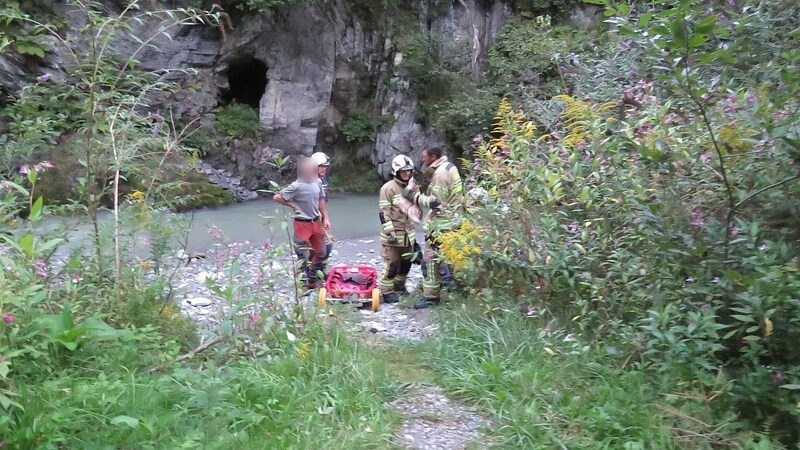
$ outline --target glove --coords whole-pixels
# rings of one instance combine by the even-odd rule
[[[422,265],[423,263],[423,255],[421,247],[418,243],[414,243],[413,250],[415,257],[412,263],[418,265]]]
[[[387,242],[388,244],[393,245],[398,245],[399,242],[397,236],[394,234],[392,234],[388,237]]]

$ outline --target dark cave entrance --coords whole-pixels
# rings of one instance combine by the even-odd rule
[[[226,93],[224,92],[221,99],[223,104],[229,104],[235,102],[241,104],[245,104],[257,109],[259,108],[260,101],[265,91],[267,83],[267,67],[265,63],[251,56],[245,56],[234,59],[230,62],[227,73],[229,88]]]

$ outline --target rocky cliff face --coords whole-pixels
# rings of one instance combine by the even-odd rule
[[[353,110],[362,110],[387,118],[378,128],[375,141],[366,148],[379,173],[386,177],[389,162],[394,155],[402,153],[417,159],[422,147],[440,137],[417,119],[417,102],[403,63],[405,58],[396,45],[397,34],[387,26],[375,26],[351,11],[346,0],[334,0],[323,4],[291,7],[265,13],[237,15],[223,38],[219,29],[206,26],[188,26],[174,32],[171,38],[155,42],[156,48],[140,57],[142,66],[149,69],[194,69],[188,72],[176,71],[168,76],[177,80],[181,89],[163,104],[175,117],[202,118],[201,123],[214,123],[213,109],[232,100],[258,106],[263,133],[262,145],[239,143],[222,158],[211,159],[242,178],[244,184],[251,188],[264,187],[263,170],[267,157],[278,152],[293,155],[322,151],[336,155],[342,140],[337,134],[337,127]],[[407,12],[414,32],[435,36],[439,52],[446,63],[477,74],[497,31],[508,19],[509,9],[502,0],[458,0],[446,5],[434,18],[428,8],[430,1],[416,0]],[[3,56],[0,60],[0,82],[8,92],[19,89],[19,64]],[[130,52],[134,43],[120,41],[115,50],[122,54]],[[159,24],[145,21],[140,35],[158,30]],[[51,55],[46,60],[51,70],[58,67],[58,58]]]
[[[243,81],[233,76],[235,71],[265,71],[265,85],[258,101],[264,148],[288,154],[308,154],[319,150],[336,155],[341,139],[337,138],[337,127],[353,110],[364,110],[387,119],[378,128],[375,141],[368,150],[379,173],[386,177],[390,160],[397,154],[407,154],[418,160],[422,147],[441,138],[417,119],[417,102],[404,66],[404,55],[396,50],[395,36],[385,28],[368,23],[351,11],[344,0],[336,0],[323,5],[294,7],[266,13],[246,15],[238,19],[223,41],[215,29],[194,27],[159,45],[159,51],[149,53],[142,63],[151,68],[194,68],[197,74],[185,77],[185,85],[199,86],[191,96],[179,97],[172,107],[178,115],[201,116],[208,113]],[[509,9],[503,1],[470,0],[453,2],[433,20],[426,1],[415,1],[412,6],[417,32],[436,37],[439,53],[448,64],[478,73],[496,33],[509,17]],[[240,159],[234,168],[246,181],[258,175],[248,173],[259,167],[259,159],[236,151],[232,157]],[[265,149],[254,148],[244,151],[257,153]]]

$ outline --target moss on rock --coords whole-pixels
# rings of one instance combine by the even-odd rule
[[[234,195],[230,191],[210,182],[205,176],[191,169],[180,170],[176,175],[176,181],[159,186],[155,197],[158,204],[170,207],[178,211],[187,211],[207,207],[216,207],[229,205],[236,202]]]

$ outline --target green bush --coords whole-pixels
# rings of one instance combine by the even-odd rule
[[[511,20],[500,31],[489,53],[489,72],[494,84],[503,89],[510,89],[520,85],[542,85],[551,79],[559,79],[559,66],[568,66],[570,53],[580,48],[574,36],[583,37],[578,32],[567,27],[553,27],[536,20],[530,20],[518,17]]]
[[[378,120],[365,112],[356,110],[349,113],[346,119],[342,121],[337,130],[342,134],[347,142],[355,145],[374,142],[376,135],[376,128],[378,124]]]
[[[631,9],[623,5],[608,14],[618,14],[616,45],[639,56],[587,68],[573,77],[578,92],[592,89],[604,73],[634,73],[602,81],[602,93],[584,98],[564,95],[528,103],[524,115],[503,100],[490,135],[477,147],[468,186],[474,189],[466,228],[441,237],[443,257],[461,268],[460,276],[488,311],[494,311],[496,298],[521,298],[523,307],[545,308],[559,326],[579,332],[596,346],[620,345],[662,391],[681,392],[674,404],[690,416],[707,404],[719,426],[735,414],[754,431],[767,430],[774,440],[793,447],[800,439],[796,425],[800,416],[800,354],[791,345],[800,334],[800,307],[793,294],[798,283],[796,220],[788,218],[800,205],[800,181],[795,158],[798,153],[797,108],[800,80],[792,74],[800,62],[789,35],[775,27],[797,11],[783,11],[787,17],[764,14],[765,3],[755,15],[725,8],[711,14],[687,4],[660,14],[628,17]],[[680,56],[693,64],[676,68],[662,65],[664,55]],[[761,42],[762,54],[751,53],[753,41]],[[786,69],[776,75],[772,68],[776,60]],[[631,63],[627,70],[614,64]]]
[[[219,108],[215,110],[216,116],[215,129],[225,136],[235,139],[254,138],[259,138],[262,132],[258,109],[242,104],[233,103],[227,106]]]
[[[240,9],[245,9],[250,11],[259,12],[267,11],[276,8],[310,4],[314,2],[314,0],[244,0],[239,6]]]
[[[516,10],[522,13],[538,13],[555,10],[556,11],[565,12],[581,4],[582,0],[513,0],[512,4]],[[587,2],[588,3],[599,3],[594,1]]]
[[[342,160],[337,158],[331,168],[329,180],[329,185],[330,189],[351,193],[373,194],[378,192],[383,182],[374,167],[369,161],[348,159]]]

